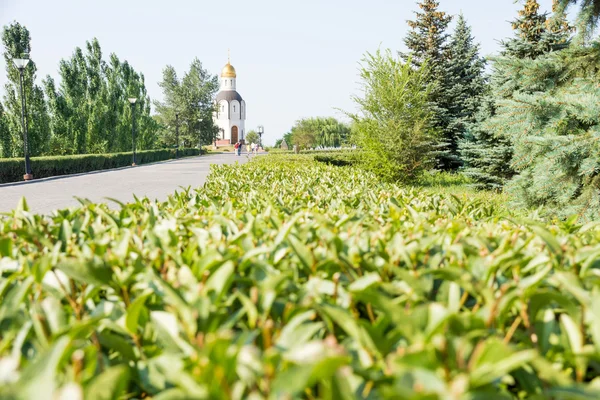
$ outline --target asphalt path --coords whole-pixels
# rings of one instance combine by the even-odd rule
[[[252,158],[244,154],[240,156],[225,153],[192,157],[133,167],[46,179],[35,181],[0,185],[0,213],[9,211],[15,208],[21,198],[25,197],[32,213],[48,214],[55,210],[80,205],[76,197],[88,199],[94,202],[111,203],[107,198],[113,198],[125,203],[133,201],[135,195],[139,198],[147,197],[152,200],[165,201],[168,195],[183,187],[200,187],[205,183],[211,164],[230,164],[247,162]]]

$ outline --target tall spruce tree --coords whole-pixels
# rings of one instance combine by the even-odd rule
[[[458,142],[454,131],[448,128],[451,121],[451,115],[449,109],[451,102],[449,90],[452,84],[452,77],[449,68],[449,35],[446,31],[452,17],[439,9],[439,1],[433,0],[423,0],[417,4],[422,11],[415,13],[416,17],[414,21],[407,21],[411,29],[405,39],[405,44],[409,51],[401,56],[406,60],[410,60],[416,68],[427,65],[425,82],[428,86],[430,108],[432,113],[431,122],[432,128],[439,132],[440,143],[436,152],[437,163],[439,168],[447,170],[458,168],[461,164],[458,154]]]
[[[11,137],[10,154],[6,155],[13,157],[23,157],[23,141],[21,117],[22,110],[21,103],[20,74],[13,62],[13,58],[20,58],[31,55],[31,39],[29,31],[17,21],[3,28],[2,37],[2,42],[4,46],[4,57],[8,79],[8,83],[5,85],[4,108]],[[49,124],[50,120],[43,93],[40,87],[35,84],[37,68],[34,61],[30,60],[24,71],[23,86],[26,103],[25,114],[28,132],[29,155],[34,156],[47,153],[49,144],[50,130]]]
[[[583,221],[596,220],[600,214],[600,105],[600,90],[598,83],[600,76],[600,42],[590,47],[577,47],[543,56],[535,60],[501,60],[503,69],[521,77],[522,89],[499,105],[496,122],[502,129],[502,134],[510,138],[514,146],[513,166],[520,173],[509,183],[508,188],[516,202],[523,206],[532,207],[544,206],[550,213],[565,218],[576,213]]]
[[[534,60],[542,55],[563,49],[568,45],[572,30],[568,23],[564,14],[555,14],[551,20],[539,12],[539,3],[535,0],[527,0],[517,19],[511,24],[515,32],[514,37],[502,43],[503,49],[500,56],[491,58],[492,64],[491,87],[482,103],[484,106],[477,115],[476,122],[468,126],[467,133],[460,144],[460,152],[465,163],[464,172],[473,179],[478,187],[489,189],[501,189],[516,173],[511,162],[513,151],[512,137],[503,134],[504,125],[512,123],[501,108],[505,101],[512,99],[515,93],[529,90],[523,77],[516,74],[514,69],[507,67],[513,63],[523,59]]]
[[[482,97],[486,91],[487,85],[485,74],[485,61],[479,54],[479,45],[475,43],[471,30],[462,14],[458,18],[455,30],[450,42],[448,68],[450,75],[450,81],[448,89],[449,100],[449,121],[447,129],[449,136],[459,141],[464,137],[467,126],[475,122],[475,116],[481,104]]]

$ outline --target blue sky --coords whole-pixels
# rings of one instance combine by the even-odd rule
[[[278,0],[239,0],[217,1],[195,0],[0,0],[0,25],[5,26],[16,19],[30,30],[32,38],[32,56],[38,67],[38,82],[49,73],[57,79],[59,59],[70,57],[76,46],[84,47],[86,41],[97,36],[106,57],[113,51],[145,75],[149,95],[154,99],[160,99],[162,95],[158,86],[164,66],[171,63],[181,75],[194,57],[198,57],[209,71],[219,74],[227,59],[227,49],[231,48],[231,61],[238,73],[237,89],[247,102],[247,130],[262,124],[265,128],[264,143],[271,144],[288,130],[298,118],[316,116],[341,116],[337,108],[353,111],[352,95],[358,92],[358,63],[365,51],[375,51],[378,47],[404,50],[403,38],[408,30],[406,20],[411,19],[417,7],[415,0],[306,0],[293,2]],[[510,23],[520,6],[512,0],[441,0],[441,9],[451,14],[463,12],[471,25],[484,55],[492,54],[499,49],[498,40],[511,35]],[[4,59],[0,63],[0,92],[3,96],[6,81]],[[552,0],[540,0],[543,9],[550,10]]]

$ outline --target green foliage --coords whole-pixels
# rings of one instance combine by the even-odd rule
[[[406,181],[416,178],[430,163],[430,151],[433,139],[429,125],[428,94],[425,90],[426,66],[414,70],[410,62],[405,63],[393,57],[390,52],[378,50],[375,54],[366,53],[360,73],[362,81],[364,97],[354,97],[360,114],[348,114],[354,122],[355,136],[353,140],[361,149],[361,163],[364,168],[373,172],[383,179],[389,181]]]
[[[9,127],[9,119],[7,115],[1,102],[0,103],[0,158],[7,158],[12,155],[12,150],[11,135]]]
[[[180,146],[192,147],[212,144],[217,137],[219,132],[213,121],[213,113],[214,109],[213,98],[218,89],[218,81],[217,76],[211,74],[203,68],[200,60],[196,58],[191,62],[189,71],[184,74],[183,78],[179,79],[174,68],[169,65],[163,70],[163,80],[159,84],[163,91],[163,102],[154,101],[157,114],[156,119],[160,126],[160,141],[165,146],[174,146],[176,142],[177,113],[179,117],[179,126]]]
[[[448,105],[449,119],[445,135],[449,138],[451,153],[458,154],[459,141],[464,137],[468,126],[474,123],[484,95],[487,89],[487,83],[484,75],[485,61],[479,54],[479,45],[474,43],[471,28],[467,23],[462,13],[458,18],[455,30],[450,42],[448,68],[450,72],[450,82],[448,86],[448,95],[451,100]]]
[[[577,25],[579,32],[579,39],[584,40],[589,39],[597,26],[600,15],[600,0],[554,0],[553,7],[557,13],[565,13],[566,9],[571,5],[579,5],[580,9],[577,18]]]
[[[453,101],[451,96],[450,89],[454,84],[449,62],[450,57],[449,36],[446,30],[453,17],[439,10],[439,1],[433,0],[421,0],[418,5],[422,12],[415,12],[415,21],[408,21],[410,30],[404,41],[409,51],[401,56],[418,70],[426,64],[427,68],[423,69],[424,79],[424,88],[427,87],[432,127],[440,133],[439,142],[435,145],[437,166],[443,169],[456,169],[461,165],[456,145],[458,139],[454,130],[448,128],[452,121],[452,116],[450,108]]]
[[[496,107],[491,93],[485,93],[474,123],[467,125],[467,131],[464,138],[459,144],[461,156],[464,161],[464,166],[461,170],[464,174],[473,180],[473,186],[479,189],[501,191],[505,185],[516,173],[511,165],[513,154],[513,149],[509,138],[496,133],[495,127],[489,124],[496,113]]]
[[[107,63],[104,59],[98,39],[86,43],[85,52],[77,46],[71,58],[60,62],[60,87],[57,88],[53,78],[48,76],[44,83],[52,118],[51,154],[61,155],[74,154],[118,152],[131,148],[132,110],[127,98],[136,98],[135,110],[136,128],[136,148],[141,149],[151,149],[157,146],[157,125],[150,115],[150,100],[147,94],[144,76],[134,70],[132,66],[126,61],[121,62],[115,54],[110,55]]]
[[[513,56],[519,58],[536,58],[547,53],[567,48],[569,43],[571,34],[573,30],[567,21],[566,15],[556,12],[551,20],[547,18],[547,14],[543,14],[539,12],[540,5],[537,0],[527,0],[524,5],[522,10],[519,11],[519,17],[511,23],[516,36],[502,43],[504,48],[503,55]]]
[[[250,144],[253,143],[258,144],[260,140],[260,138],[257,132],[253,130],[251,130],[246,133],[245,138],[246,143]]]
[[[57,176],[88,172],[123,167],[131,165],[132,161],[132,152],[124,152],[122,153],[98,154],[63,156],[57,156],[35,157],[31,158],[32,170],[36,179]],[[24,159],[16,158],[9,159],[0,159],[0,183],[17,182],[23,180],[24,168]],[[137,164],[143,164],[171,159],[175,158],[175,149],[163,149],[161,150],[149,150],[136,152],[136,160]],[[180,149],[180,156],[194,156],[203,153],[196,149]]]
[[[291,130],[290,140],[292,145],[297,145],[304,149],[317,147],[334,148],[340,147],[347,142],[350,132],[349,127],[332,117],[316,117],[314,118],[307,118],[297,121]]]
[[[2,140],[3,157],[23,156],[22,102],[21,95],[20,74],[13,62],[13,58],[28,58],[31,51],[31,39],[29,31],[17,21],[3,28],[2,35],[3,53],[8,80],[5,85],[4,106],[4,120],[8,127],[9,137]],[[34,155],[47,154],[50,138],[50,119],[42,89],[35,84],[37,68],[34,61],[30,60],[23,73],[23,89],[25,97],[25,114],[28,130],[29,154]]]
[[[598,84],[600,57],[600,45],[596,43],[593,47],[576,47],[532,60],[501,59],[497,62],[516,76],[521,76],[522,90],[498,104],[498,115],[491,120],[498,132],[510,138],[514,146],[513,166],[519,173],[510,184],[510,190],[518,203],[530,207],[544,206],[553,213],[562,217],[577,213],[586,220],[596,220],[600,212],[600,176],[599,117],[600,91]]]
[[[312,162],[305,156],[268,157],[243,165],[215,166],[203,190],[178,192],[162,204],[143,199],[114,211],[102,205],[84,203],[79,210],[61,210],[49,217],[30,215],[25,204],[0,221],[0,325],[0,360],[3,374],[0,397],[8,399],[44,395],[50,398],[188,398],[201,399],[298,398],[443,399],[450,393],[456,398],[599,398],[596,382],[600,349],[597,266],[600,231],[597,225],[579,225],[572,221],[556,225],[501,219],[494,205],[380,183],[376,177],[353,168],[340,168]]]
[[[481,106],[473,123],[467,125],[467,131],[463,139],[459,143],[460,154],[464,162],[464,173],[475,181],[475,186],[484,189],[501,190],[516,173],[511,161],[513,154],[512,138],[502,133],[505,128],[515,124],[514,114],[496,110],[500,103],[512,99],[515,94],[537,90],[527,84],[528,77],[523,76],[510,67],[513,62],[518,63],[523,59],[532,60],[545,54],[563,49],[568,43],[571,30],[564,14],[556,13],[549,20],[545,14],[539,14],[539,4],[534,0],[528,0],[512,25],[515,32],[514,37],[504,42],[502,56],[492,58],[493,72],[491,78],[491,87],[485,92],[480,100]]]
[[[121,61],[112,53],[108,62],[104,61],[98,39],[86,43],[85,51],[77,47],[71,58],[60,62],[60,87],[56,86],[55,80],[49,75],[43,82],[43,89],[35,84],[36,68],[34,61],[30,61],[24,72],[24,82],[30,154],[34,156],[45,155],[92,154],[125,151],[131,147],[131,111],[127,98],[137,97],[136,112],[136,145],[138,149],[151,149],[156,147],[157,141],[156,135],[158,127],[150,115],[150,101],[146,91],[143,74],[136,72],[129,63]],[[3,28],[4,57],[6,62],[9,82],[6,86],[4,104],[9,136],[3,136],[1,156],[5,158],[23,156],[23,144],[21,118],[21,103],[18,70],[13,66],[12,58],[30,53],[30,34],[25,27],[16,22]]]

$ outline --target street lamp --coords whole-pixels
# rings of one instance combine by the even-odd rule
[[[131,106],[132,126],[132,145],[133,157],[132,166],[136,166],[136,156],[135,135],[135,106],[137,99],[135,98],[128,98],[128,100]]]
[[[178,153],[179,147],[179,113],[177,113],[175,114],[176,118],[176,159],[180,158],[179,157],[179,151]]]
[[[28,63],[29,63],[29,59],[22,59],[14,58],[13,61],[15,65],[19,70],[20,74],[20,85],[21,93],[22,113],[21,118],[23,133],[24,148],[25,166],[25,171],[24,180],[28,181],[33,179],[33,175],[31,169],[28,147],[28,130],[25,115],[26,110],[23,78],[24,70]]]
[[[264,128],[261,124],[261,126],[258,126],[259,143],[259,147],[262,148],[262,136],[264,132]]]

